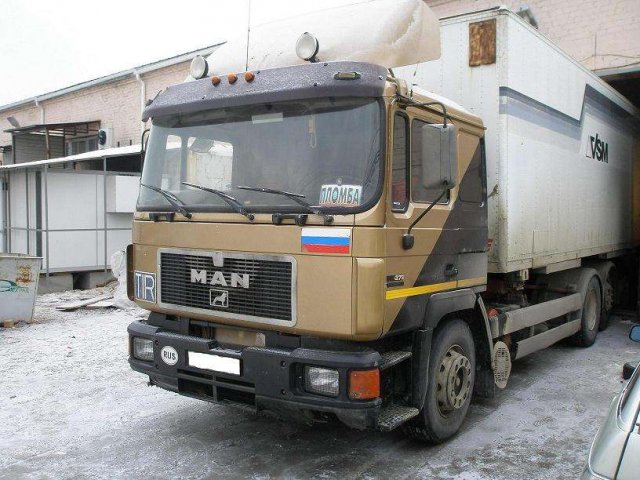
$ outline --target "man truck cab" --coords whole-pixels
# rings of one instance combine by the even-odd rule
[[[333,56],[359,56],[329,43],[323,57],[323,39],[306,32],[299,36],[297,64],[258,56],[272,35],[252,29],[255,52],[249,51],[246,70],[222,74],[216,58],[194,60],[191,81],[165,89],[143,112],[151,125],[128,261],[130,297],[151,314],[129,326],[131,368],[149,376],[151,384],[185,395],[211,401],[240,404],[312,420],[334,417],[353,427],[389,430],[401,426],[413,437],[440,443],[458,432],[474,394],[489,395],[506,385],[512,361],[568,336],[586,347],[595,340],[604,306],[601,272],[609,268],[594,258],[594,267],[543,271],[523,269],[489,274],[488,177],[485,130],[480,118],[452,102],[395,76],[392,67],[433,61],[440,55],[437,20],[421,0],[400,1],[407,25],[423,20],[410,43],[426,42],[424,57],[408,57],[402,48],[387,56],[362,47],[359,59],[344,60]],[[397,14],[395,3],[384,0],[371,9],[390,8]]]

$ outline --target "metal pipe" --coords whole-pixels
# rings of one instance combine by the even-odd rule
[[[49,159],[51,158],[50,143],[49,131],[48,127],[46,128],[45,129],[45,144],[46,154],[46,158]]]
[[[45,216],[45,225],[46,255],[46,277],[49,278],[50,274],[50,265],[49,246],[50,242],[49,233],[49,220],[48,197],[48,165],[44,165],[43,168],[44,190]]]
[[[26,252],[29,256],[30,252],[30,234],[29,230],[30,224],[30,212],[29,191],[29,171],[27,168],[25,171],[25,195],[26,199],[25,203],[26,213],[26,223],[27,229],[26,240],[27,250]]]
[[[34,99],[35,106],[40,109],[40,122],[41,124],[45,124],[45,112],[44,107],[40,102],[37,96]]]
[[[6,220],[7,224],[7,252],[11,254],[12,246],[12,241],[10,228],[11,224],[11,207],[10,184],[10,180],[11,172],[7,172],[6,178],[7,180],[6,188],[7,200],[6,204],[7,212]]]
[[[108,235],[107,230],[107,182],[106,178],[107,166],[107,158],[103,156],[103,217],[104,239],[104,271],[106,272],[108,269],[107,257],[108,253],[107,244]]]
[[[140,72],[134,69],[135,79],[139,82],[140,86],[140,98],[141,112],[140,110],[141,118],[146,104],[146,86],[145,82],[142,78]],[[146,123],[143,121],[141,121],[141,129],[143,135],[146,128]]]
[[[4,225],[3,226],[4,231],[3,246],[3,251],[9,253],[9,233],[10,235],[9,224],[9,173],[4,171],[3,176],[3,194],[5,198],[3,206],[4,210],[5,210],[3,218]]]
[[[101,232],[105,230],[104,228],[74,228],[69,229],[51,229],[48,231],[54,233],[65,232]],[[35,228],[15,227],[11,227],[11,230],[22,231],[40,232],[44,232],[44,229]],[[107,231],[131,231],[131,227],[116,227],[114,228],[108,228]]]

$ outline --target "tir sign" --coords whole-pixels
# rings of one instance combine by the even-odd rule
[[[134,271],[134,292],[135,298],[152,303],[156,303],[156,274],[138,271]]]

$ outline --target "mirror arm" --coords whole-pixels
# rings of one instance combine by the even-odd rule
[[[450,118],[447,112],[446,107],[443,103],[438,101],[426,102],[417,102],[410,98],[402,95],[398,95],[398,97],[401,101],[405,102],[411,106],[421,106],[425,107],[428,106],[437,105],[441,107],[443,112],[442,113],[444,119],[443,124],[446,129],[447,125],[447,119]]]
[[[444,196],[449,190],[447,181],[445,182],[443,190],[439,196],[412,222],[407,231],[407,233],[403,235],[402,239],[402,243],[403,249],[407,250],[413,248],[414,244],[414,238],[411,232],[414,226],[436,205]]]
[[[141,145],[140,154],[141,172],[142,170],[146,153],[145,134],[148,137],[149,131],[150,133],[150,128],[145,128],[147,129],[144,129],[141,135]]]

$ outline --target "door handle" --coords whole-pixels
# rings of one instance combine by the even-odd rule
[[[458,275],[459,272],[457,267],[453,264],[447,264],[445,268],[444,275],[449,277]]]

